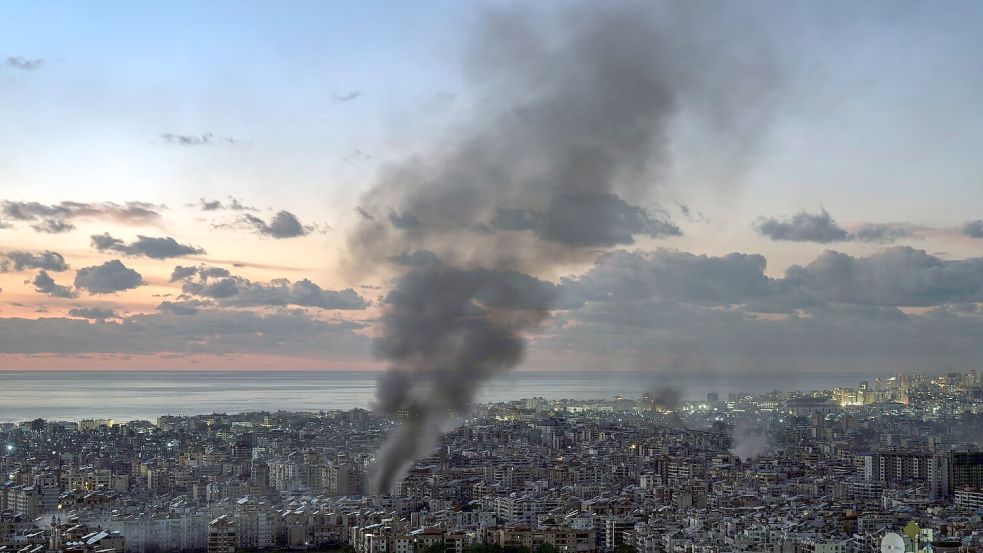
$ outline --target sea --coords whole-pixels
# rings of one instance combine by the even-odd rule
[[[265,411],[314,411],[373,407],[376,381],[382,373],[375,371],[85,371],[0,371],[0,422],[17,422],[39,418],[69,421],[93,418],[110,418],[120,421],[143,419],[152,421],[162,415],[187,415]],[[485,385],[478,393],[478,402],[495,402],[537,397],[552,399],[609,399],[617,396],[636,398],[646,391],[669,386],[678,390],[686,401],[705,400],[709,392],[716,392],[725,400],[728,393],[761,393],[777,390],[789,391],[830,389],[835,386],[856,386],[861,377],[854,374],[776,374],[678,373],[672,374],[625,372],[516,371],[504,374]]]

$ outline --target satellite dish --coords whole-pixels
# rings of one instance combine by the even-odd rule
[[[903,538],[899,534],[893,533],[888,533],[883,536],[880,549],[881,553],[905,553],[905,543]]]

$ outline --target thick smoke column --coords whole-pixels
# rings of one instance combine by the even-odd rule
[[[466,65],[480,110],[446,144],[384,170],[379,183],[366,194],[358,211],[363,219],[348,243],[358,270],[386,271],[396,267],[399,275],[385,301],[376,353],[391,364],[378,386],[376,408],[401,417],[404,422],[378,454],[373,490],[387,493],[413,460],[429,452],[441,424],[451,415],[466,413],[482,383],[521,362],[525,346],[523,333],[538,326],[552,309],[569,308],[589,298],[565,298],[561,286],[530,275],[556,276],[571,264],[589,261],[605,249],[634,243],[636,237],[662,238],[682,232],[661,210],[644,207],[665,171],[673,122],[683,115],[688,128],[708,127],[714,141],[745,142],[762,120],[760,108],[772,84],[759,57],[733,45],[732,35],[718,24],[720,5],[699,9],[686,4],[625,4],[591,3],[546,17],[514,12],[484,14]]]

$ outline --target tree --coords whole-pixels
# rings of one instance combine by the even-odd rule
[[[618,545],[615,549],[615,553],[637,553],[637,549],[633,546],[629,544],[623,544]]]

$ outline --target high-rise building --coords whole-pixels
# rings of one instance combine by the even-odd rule
[[[953,452],[933,456],[933,474],[931,480],[932,493],[936,497],[951,497],[956,490],[983,487],[983,452]]]
[[[211,521],[208,525],[208,530],[207,553],[235,553],[237,544],[237,539],[235,525],[225,514]]]

